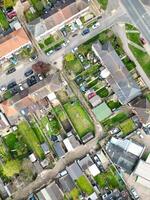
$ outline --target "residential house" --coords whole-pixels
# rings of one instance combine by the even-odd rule
[[[83,171],[85,171],[94,164],[94,163],[90,156],[88,155],[85,156],[85,157],[79,160],[78,159],[78,163],[80,167],[82,170]]]
[[[150,124],[150,103],[147,99],[146,97],[141,97],[141,96],[137,98],[130,102],[131,107],[132,105],[133,110],[135,113],[139,118],[142,124],[145,126],[149,124]]]
[[[89,10],[89,4],[88,0],[78,0],[74,1],[62,8],[58,10],[47,18],[43,19],[39,18],[35,20],[28,24],[28,28],[29,30],[37,41],[38,41],[46,36],[59,30],[72,21],[76,19],[81,16],[85,15]]]
[[[54,144],[54,148],[56,153],[59,158],[64,157],[65,153],[65,151],[63,147],[61,142],[55,142]]]
[[[58,186],[54,181],[53,183],[52,183],[38,192],[36,195],[38,199],[39,200],[63,200],[64,198],[63,199],[63,194],[59,187]]]
[[[4,62],[6,58],[7,59],[13,56],[11,55],[14,54],[22,48],[30,44],[31,44],[31,43],[23,28],[19,28],[21,29],[16,30],[4,37],[0,39],[0,61],[3,62]]]
[[[10,127],[10,124],[5,114],[1,111],[0,112],[0,130],[3,130]]]
[[[50,151],[48,144],[45,142],[41,144],[41,147],[45,155],[47,155]]]
[[[100,42],[97,42],[92,45],[92,49],[101,62],[108,70],[110,72],[106,78],[106,79],[113,90],[117,96],[119,100],[122,104],[126,104],[141,94],[140,88],[138,86],[131,76],[131,75],[126,68],[124,64],[118,55],[115,50],[112,46],[110,42],[106,42],[103,46]]]
[[[87,133],[84,137],[83,135],[82,140],[83,143],[87,143],[89,141],[94,138],[94,134],[91,132]]]
[[[72,179],[69,174],[66,174],[66,175],[59,178],[59,181],[60,187],[64,193],[69,192],[74,188],[75,188],[75,184],[73,180]]]
[[[101,99],[98,95],[96,95],[90,99],[89,100],[89,101],[92,106],[92,107],[96,107],[97,106],[102,102]]]
[[[77,139],[76,139],[74,135],[71,135],[71,136],[63,140],[63,142],[68,152],[72,151],[77,147],[80,145],[80,144]]]
[[[76,180],[81,176],[83,175],[83,173],[81,169],[77,163],[78,162],[75,162],[70,165],[71,166],[66,167],[66,169],[71,178],[75,181]]]
[[[145,187],[150,188],[150,154],[147,159],[145,160],[147,161],[140,160],[138,164],[135,169],[134,174],[135,175],[137,176],[136,181],[138,183],[144,186]]]
[[[112,137],[110,141],[107,143],[106,147],[106,151],[110,158],[116,165],[117,166],[121,168],[126,172],[130,174],[134,169],[137,164],[137,163],[141,157],[145,149],[145,147],[141,145],[135,143],[127,139],[117,139],[114,137]]]

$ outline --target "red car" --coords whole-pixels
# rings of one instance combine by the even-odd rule
[[[88,99],[89,99],[93,98],[96,94],[97,93],[93,92],[88,95]]]
[[[16,12],[14,10],[12,11],[8,13],[7,12],[7,16],[10,20],[11,19],[17,16]]]

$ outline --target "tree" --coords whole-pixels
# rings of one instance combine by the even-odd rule
[[[32,67],[33,71],[34,71],[39,74],[45,75],[49,72],[50,68],[50,64],[42,62],[43,61],[38,61],[38,62],[32,65]]]

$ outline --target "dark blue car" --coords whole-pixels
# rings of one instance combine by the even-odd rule
[[[89,33],[90,31],[90,29],[86,28],[88,29],[83,30],[82,34],[83,36]]]

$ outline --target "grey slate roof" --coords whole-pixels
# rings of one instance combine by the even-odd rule
[[[62,146],[61,142],[55,142],[54,144],[54,148],[59,158],[60,157],[61,157],[65,155],[65,152]]]
[[[138,97],[140,98],[137,98],[132,101],[131,100],[131,104],[134,110],[139,117],[141,122],[146,125],[146,124],[150,123],[150,102],[146,99],[148,98],[142,97]]]
[[[70,176],[73,180],[77,180],[79,177],[83,175],[83,173],[81,169],[77,163],[75,161],[74,163],[67,167],[66,168],[67,171]]]
[[[66,192],[70,192],[75,186],[75,184],[73,180],[72,179],[69,174],[66,175],[60,178],[59,179],[60,186],[64,193]]]
[[[48,193],[52,200],[63,200],[63,196],[62,193],[59,188],[57,184],[53,182],[53,183],[47,186],[46,189]]]
[[[45,142],[41,144],[41,147],[45,154],[49,153],[50,152],[48,144]]]
[[[126,151],[122,148],[110,142],[108,142],[108,144],[106,146],[106,150],[108,154],[111,159],[116,165],[120,167],[128,173],[130,174],[133,170],[139,159],[138,157]]]
[[[45,200],[49,199],[54,200],[63,200],[63,196],[61,191],[58,186],[54,181],[53,183],[52,183],[45,188],[44,188],[37,193],[36,196],[37,196],[39,200]]]
[[[79,160],[78,163],[82,170],[85,171],[87,168],[88,170],[88,167],[92,166],[94,163],[90,156],[88,154],[87,156]]]
[[[101,45],[100,42],[97,42],[92,45],[92,48],[97,57],[99,58],[104,66],[106,66],[110,73],[110,74],[107,79],[107,80],[118,97],[118,98],[122,104],[126,104],[136,97],[140,95],[141,93],[140,89],[129,73],[124,64],[119,57],[116,52],[113,48],[110,42],[105,43],[104,45]]]

